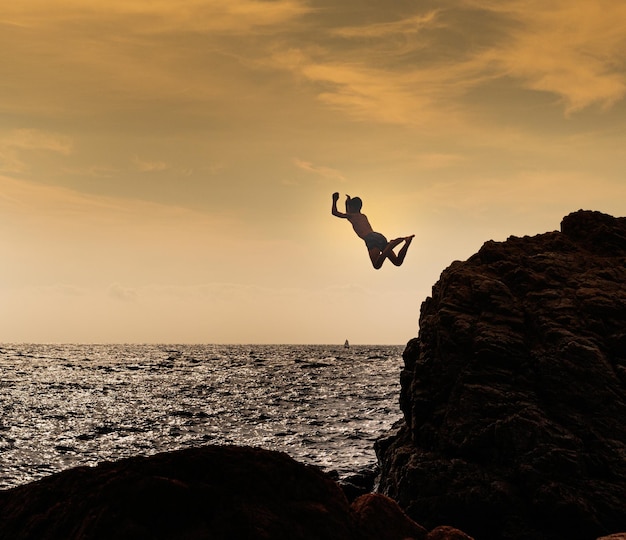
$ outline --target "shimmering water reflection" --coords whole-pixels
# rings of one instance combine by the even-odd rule
[[[1,345],[0,350],[0,488],[22,484],[66,468],[120,458],[206,444],[241,444],[285,451],[296,459],[346,474],[375,462],[373,442],[401,416],[398,405],[402,346],[359,346],[346,349],[337,346],[103,345]]]

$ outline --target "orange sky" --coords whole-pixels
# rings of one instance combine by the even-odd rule
[[[106,0],[22,0],[0,6],[0,249],[5,258],[0,270],[0,342],[148,342],[293,343],[404,343],[416,334],[420,305],[445,267],[476,252],[484,241],[556,230],[563,216],[581,207],[626,216],[625,150],[626,146],[626,4],[612,1],[468,0],[411,1],[249,0]],[[403,267],[372,270],[365,247],[344,221],[330,216],[331,192],[360,196],[373,227],[389,237],[417,234]]]

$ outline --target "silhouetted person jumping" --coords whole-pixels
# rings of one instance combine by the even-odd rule
[[[332,214],[337,217],[348,219],[357,235],[365,241],[373,267],[378,270],[387,258],[396,266],[400,266],[403,262],[414,235],[399,238],[389,241],[382,234],[373,231],[366,215],[361,213],[362,202],[359,197],[352,198],[347,194],[345,204],[346,212],[342,213],[337,210],[337,202],[340,194],[336,192],[332,196]],[[405,243],[396,255],[393,249],[404,241]]]

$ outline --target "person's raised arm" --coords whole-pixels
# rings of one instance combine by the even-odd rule
[[[332,196],[332,211],[331,209],[332,215],[333,215],[340,218],[347,218],[347,214],[338,211],[337,206],[337,202],[339,197],[339,193],[335,192]]]

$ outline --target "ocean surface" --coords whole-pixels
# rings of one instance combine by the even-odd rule
[[[373,442],[403,416],[398,406],[402,346],[342,346],[240,345],[13,345],[0,345],[0,489],[17,486],[70,467],[208,444],[250,445],[284,451],[299,461],[320,466],[345,476],[376,463]]]

